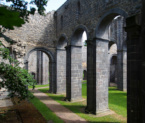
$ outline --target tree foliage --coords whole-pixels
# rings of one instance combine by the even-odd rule
[[[20,19],[20,13],[16,11],[12,10],[8,10],[7,7],[0,7],[0,25],[1,25],[6,28],[10,29],[14,29],[13,26],[17,26],[18,27],[22,26],[23,23],[24,25],[24,21],[21,17]]]
[[[34,14],[36,10],[35,8],[31,8],[31,10],[29,11],[27,10],[28,2],[24,0],[7,0],[7,2],[12,2],[12,3],[11,7],[5,6],[0,6],[0,25],[1,25],[6,28],[9,29],[14,29],[14,26],[20,27],[21,26],[26,22],[24,21],[28,21],[28,18],[29,14]],[[38,12],[40,15],[44,15],[45,8],[43,7],[47,5],[48,0],[31,0],[30,4],[35,4],[38,8]]]

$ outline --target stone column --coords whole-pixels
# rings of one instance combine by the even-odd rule
[[[87,106],[86,111],[92,113],[97,114],[99,113],[108,111],[108,73],[108,42],[110,41],[98,38],[96,38],[91,41],[89,39],[87,42],[87,64],[88,74],[87,79]]]
[[[43,60],[44,62],[43,56],[43,52],[41,52],[41,60],[40,58],[41,62],[41,83],[43,86],[44,82],[43,74],[45,74],[43,71]]]
[[[56,63],[51,61],[49,63],[49,72],[50,76],[49,81],[49,93],[56,93],[56,72],[55,74],[56,67]]]
[[[141,89],[141,103],[142,101],[141,105],[142,109],[141,116],[143,116],[139,119],[142,119],[141,122],[145,122],[145,1],[144,0],[141,2],[143,2],[142,6],[143,4],[142,11],[142,25],[141,23],[142,28],[141,39],[141,43],[142,45],[141,46],[142,50],[141,48],[142,55],[141,53],[142,57],[142,67],[141,65],[142,70],[141,73],[142,71],[141,76],[142,74]]]
[[[37,84],[42,84],[42,52],[41,51],[37,51]]]
[[[57,80],[57,90],[56,88],[57,92],[55,93],[66,93],[66,50],[64,49],[57,49],[57,55],[56,62],[57,60],[56,64],[57,62],[56,68],[57,78],[56,82]]]
[[[96,42],[93,40],[88,40],[86,41],[87,43],[87,103],[86,112],[90,112],[91,113],[96,114]]]
[[[141,72],[141,57],[140,48],[141,50],[140,41],[140,27],[138,23],[139,16],[133,16],[126,19],[126,28],[125,28],[127,32],[127,103],[128,119],[128,123],[144,123],[140,120],[142,120],[141,111],[143,107],[141,107]]]
[[[126,51],[122,50],[117,50],[117,87],[118,89],[123,91],[127,91],[127,64]]]
[[[123,91],[127,91],[127,50],[123,50]]]
[[[80,46],[73,46],[71,45],[66,47],[67,53],[67,64],[66,69],[67,67],[66,78],[66,100],[70,101],[74,101],[81,100],[82,98],[82,81],[81,83],[82,79],[82,47]]]
[[[49,58],[44,52],[43,54],[43,76],[42,74],[43,80],[43,84],[48,84],[48,80],[49,76],[48,78],[49,71],[48,69],[49,67]]]

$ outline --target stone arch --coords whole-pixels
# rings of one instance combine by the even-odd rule
[[[56,48],[56,93],[66,93],[66,52],[65,47],[67,46],[68,40],[66,35],[64,34],[62,34],[59,38]]]
[[[117,43],[113,41],[109,41],[108,49],[110,49],[110,47],[114,44],[115,44]]]
[[[32,52],[37,51],[41,51],[45,52],[48,56],[50,58],[51,62],[54,62],[55,61],[54,58],[53,54],[51,53],[52,52],[47,49],[43,47],[35,47],[33,48],[32,48],[28,51],[27,52],[25,57],[24,60],[25,64],[27,62],[29,57]]]
[[[59,49],[65,49],[66,45],[67,47],[68,41],[68,36],[67,38],[66,34],[61,34],[58,39],[57,45],[56,48]]]
[[[71,39],[71,40],[70,44],[73,45],[78,46],[82,46],[81,41],[80,39],[78,42],[78,39],[82,37],[83,32],[86,32],[86,35],[88,39],[89,35],[87,27],[84,25],[80,25],[78,26],[77,26],[72,34]],[[76,41],[77,42],[74,41],[75,39]],[[77,37],[77,41],[76,39]]]
[[[109,26],[111,22],[116,16],[120,15],[124,17],[125,18],[128,16],[126,12],[123,10],[119,8],[114,8],[110,10],[109,10],[103,15],[102,15],[97,24],[95,30],[95,34],[93,40],[89,40],[87,45],[88,49],[87,51],[88,57],[87,65],[88,75],[87,84],[88,82],[87,91],[87,106],[86,110],[89,112],[97,114],[98,113],[108,111],[108,86],[109,70],[108,61],[109,63],[108,56],[108,48],[109,38],[108,34]]]
[[[129,17],[128,16],[128,14],[123,10],[119,8],[114,8],[110,10],[103,15],[99,20],[96,27],[95,32],[95,37],[98,38],[102,38],[106,39],[106,36],[108,32],[108,29],[107,29],[109,25],[114,18],[119,15],[123,16],[125,18]]]
[[[109,38],[109,26],[114,18],[120,15],[121,16],[125,18],[127,18],[128,15],[127,14],[125,11],[119,8],[115,8],[110,10],[101,17],[96,27],[96,31],[95,38],[96,36],[96,41],[101,39],[102,41],[102,39],[107,41],[111,40]],[[124,52],[121,42],[121,40],[120,40],[116,42],[117,44],[117,72],[118,70],[117,79],[117,87],[119,90],[123,90],[126,91],[127,79],[127,71],[125,70],[127,66],[125,65],[127,61],[125,63],[125,60],[123,65],[123,56]]]
[[[26,53],[26,55],[24,60],[25,62],[25,67],[28,71],[28,60],[31,53],[35,51],[40,51],[45,53],[49,58],[49,72],[50,76],[49,81],[50,79],[49,85],[50,83],[49,87],[50,85],[49,92],[54,93],[56,93],[56,81],[55,77],[56,79],[55,74],[55,60],[53,55],[51,51],[49,51],[49,49],[42,47],[35,47],[31,49]]]

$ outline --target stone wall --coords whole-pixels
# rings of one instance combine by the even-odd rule
[[[81,99],[82,94],[81,93],[82,63],[82,48],[80,45],[74,46],[76,42],[83,34],[77,35],[85,30],[87,34],[87,68],[88,72],[87,77],[88,77],[87,94],[87,110],[92,113],[98,113],[103,112],[108,110],[108,48],[108,44],[110,40],[116,40],[117,46],[118,46],[117,57],[118,62],[117,67],[120,71],[117,73],[121,73],[118,78],[118,81],[123,82],[124,78],[123,70],[127,68],[122,65],[126,56],[124,51],[123,42],[125,33],[121,29],[124,23],[119,23],[116,21],[118,29],[111,38],[109,38],[109,30],[108,26],[114,18],[119,15],[123,16],[125,19],[129,17],[127,24],[128,40],[128,61],[129,65],[128,70],[128,83],[129,87],[128,100],[128,114],[129,119],[132,118],[130,121],[134,122],[140,121],[137,109],[140,109],[140,98],[138,101],[138,96],[136,93],[140,92],[138,81],[139,73],[140,72],[137,68],[139,60],[133,56],[138,56],[140,48],[139,49],[140,45],[138,43],[139,38],[138,31],[138,25],[136,21],[135,17],[130,17],[139,13],[142,4],[140,0],[74,0],[68,0],[55,12],[50,12],[45,16],[41,16],[38,14],[30,15],[29,19],[29,23],[24,24],[23,26],[14,30],[5,32],[3,37],[16,41],[16,48],[15,49],[16,53],[21,54],[21,49],[25,52],[18,56],[20,61],[23,61],[24,55],[30,54],[33,49],[37,49],[39,51],[43,50],[51,57],[50,62],[50,71],[51,69],[50,77],[50,92],[57,93],[57,88],[56,75],[56,60],[57,56],[56,49],[59,39],[61,35],[65,35],[67,39],[66,66],[66,96],[69,101],[73,100],[75,101]],[[119,84],[119,88],[124,90],[124,83]],[[23,41],[26,45],[22,45]],[[134,117],[135,113],[138,117]],[[134,48],[135,45],[138,48]],[[133,90],[135,86],[135,91]],[[28,57],[25,59],[28,60]],[[63,69],[63,73],[65,74]]]
[[[127,13],[128,16],[130,16],[138,12],[138,7],[140,2],[141,5],[141,0],[107,0],[109,1],[103,0],[83,0],[79,1],[80,5],[80,7],[79,8],[78,0],[68,0],[66,3],[57,10],[55,16],[56,14],[57,30],[57,34],[58,38],[61,34],[66,34],[69,39],[71,39],[71,37],[76,28],[80,25],[84,25],[88,29],[89,37],[87,38],[92,38],[91,35],[95,36],[95,29],[99,20],[102,16],[102,15],[106,13],[110,10],[114,8],[119,8],[123,10]],[[116,11],[120,11],[119,9]],[[63,20],[62,18],[63,16]],[[61,22],[62,21],[64,22]]]
[[[16,40],[16,41],[19,40],[28,44],[26,45],[41,46],[54,47],[55,41],[55,30],[54,19],[53,17],[54,13],[53,11],[49,13],[45,15],[47,16],[42,16],[37,13],[33,15],[30,15],[29,18],[28,22],[27,22],[20,27],[15,27],[15,29],[13,30],[8,31],[5,33],[3,34],[5,35],[11,39]]]
[[[54,11],[48,13],[44,16],[39,15],[37,12],[33,15],[29,15],[29,17],[28,22],[27,22],[20,27],[15,27],[14,30],[7,30],[3,35],[4,39],[7,40],[7,39],[12,40],[14,41],[16,45],[14,46],[13,47],[13,48],[17,55],[18,54],[20,55],[16,58],[20,61],[23,62],[23,66],[21,67],[24,67],[24,56],[31,50],[32,50],[37,47],[42,47],[46,48],[52,52],[54,56],[55,52],[56,37],[55,26],[54,15]]]

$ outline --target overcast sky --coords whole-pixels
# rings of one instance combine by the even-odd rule
[[[53,10],[57,10],[66,0],[49,0],[47,4],[46,11],[48,12]],[[0,0],[1,5],[2,4],[9,5],[11,4],[9,3],[4,2],[7,0]],[[31,0],[26,0],[29,1]],[[29,7],[28,6],[28,8],[29,8]]]

